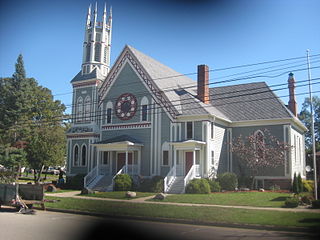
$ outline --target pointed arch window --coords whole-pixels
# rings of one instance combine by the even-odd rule
[[[96,43],[95,46],[95,56],[94,60],[98,62],[102,61],[101,60],[101,45],[100,43]]]
[[[86,165],[87,151],[86,145],[84,145],[82,146],[81,155],[81,165],[84,166]]]
[[[91,49],[89,48],[91,48],[91,44],[89,42],[86,46],[86,62],[89,62],[90,60],[90,53]]]
[[[81,97],[79,97],[77,101],[76,114],[77,122],[79,122],[83,120],[83,98]]]
[[[84,104],[84,109],[85,121],[90,121],[91,103],[91,99],[88,95],[85,99]]]
[[[144,96],[141,101],[141,121],[148,121],[148,102],[149,104],[148,98]]]
[[[78,145],[75,145],[74,149],[73,160],[73,164],[74,166],[78,166],[79,162],[79,149]]]
[[[110,100],[107,104],[106,109],[106,122],[107,124],[111,124],[112,122],[112,113],[113,105],[111,101]]]

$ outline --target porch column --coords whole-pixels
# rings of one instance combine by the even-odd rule
[[[137,170],[136,174],[139,175],[140,175],[141,161],[141,150],[142,149],[138,150],[138,159],[137,166]]]
[[[125,173],[128,174],[128,150],[126,150],[126,154],[125,163]]]
[[[173,164],[174,162],[173,167],[175,168],[174,171],[174,176],[176,176],[177,169],[176,168],[176,162],[177,152],[175,151],[177,151],[173,146],[173,151],[174,159]]]
[[[99,167],[100,153],[101,153],[100,150],[98,150],[97,157],[96,173],[97,177],[99,173]]]
[[[196,150],[193,150],[193,165],[197,164],[196,163]]]

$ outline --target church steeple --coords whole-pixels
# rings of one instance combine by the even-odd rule
[[[104,77],[108,74],[110,67],[110,60],[111,38],[112,22],[111,11],[110,7],[110,14],[107,22],[107,9],[105,4],[102,18],[102,22],[98,22],[98,7],[96,2],[95,7],[92,15],[91,8],[91,3],[88,9],[85,30],[85,35],[83,47],[82,76],[90,73],[96,68]]]

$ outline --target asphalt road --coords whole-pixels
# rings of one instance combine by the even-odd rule
[[[170,223],[144,221],[107,219],[89,216],[53,212],[37,211],[34,215],[20,214],[9,208],[0,209],[0,240],[16,240],[20,239],[27,240],[83,240],[107,238],[122,239],[150,239],[154,240],[159,239],[182,239],[186,240],[193,239],[201,240],[208,239],[216,239],[230,240],[245,239],[274,240],[316,239],[315,236],[304,233],[285,232],[232,228]]]

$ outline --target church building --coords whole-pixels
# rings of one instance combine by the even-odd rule
[[[150,178],[154,176],[163,176],[165,193],[183,193],[186,185],[191,179],[213,177],[220,173],[229,172],[239,173],[239,160],[231,148],[232,141],[239,136],[246,136],[254,134],[260,137],[265,129],[282,142],[289,143],[292,147],[289,153],[285,155],[284,164],[275,168],[271,168],[262,175],[256,177],[258,186],[267,188],[275,183],[282,188],[289,188],[294,174],[299,173],[305,178],[305,159],[304,134],[307,129],[297,118],[297,105],[294,91],[295,83],[294,74],[289,74],[289,86],[290,100],[287,107],[264,82],[249,83],[222,87],[209,87],[209,66],[199,64],[197,81],[177,72],[131,46],[125,46],[112,66],[110,66],[110,59],[112,24],[112,11],[107,12],[105,6],[101,23],[97,17],[97,5],[92,13],[90,5],[87,15],[83,48],[83,57],[81,69],[71,81],[73,89],[72,110],[72,124],[67,133],[67,176],[71,177],[80,174],[85,174],[84,185],[89,188],[104,191],[113,191],[113,178],[118,174],[126,173],[135,178]]]

